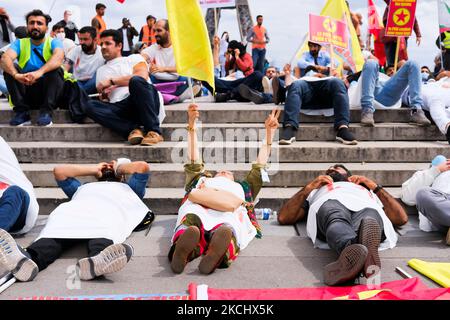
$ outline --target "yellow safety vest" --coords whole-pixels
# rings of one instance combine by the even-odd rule
[[[443,45],[445,49],[450,49],[450,31],[445,31],[444,34],[444,38],[442,39]]]
[[[31,42],[30,38],[19,39],[20,43],[20,54],[18,64],[21,69],[25,69],[24,68],[30,59],[31,57]],[[51,57],[52,56],[51,45],[52,38],[48,37],[47,37],[44,43],[43,54],[44,60],[47,62]]]

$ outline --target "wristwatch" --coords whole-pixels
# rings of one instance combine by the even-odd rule
[[[376,194],[377,193],[382,189],[383,189],[383,186],[378,184],[377,184],[376,188],[372,191]]]

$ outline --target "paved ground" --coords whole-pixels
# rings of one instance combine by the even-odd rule
[[[171,272],[167,257],[171,233],[177,216],[158,216],[147,238],[143,232],[133,234],[128,241],[135,247],[135,255],[125,269],[118,273],[99,280],[82,282],[80,288],[71,290],[71,271],[78,258],[86,254],[84,248],[78,247],[69,251],[47,269],[40,273],[32,283],[17,283],[0,295],[0,299],[13,299],[19,297],[44,296],[64,296],[125,294],[178,293],[186,292],[189,283],[205,284],[215,288],[284,288],[322,286],[322,267],[336,258],[335,254],[328,250],[314,249],[310,240],[306,236],[306,232],[304,223],[298,225],[300,237],[293,226],[280,226],[274,221],[263,222],[264,237],[252,241],[229,269],[216,270],[212,275],[205,276],[200,274],[197,268],[199,261],[192,261],[182,275],[175,275]],[[443,237],[435,233],[424,233],[417,230],[418,218],[412,217],[409,223],[399,232],[405,234],[399,237],[399,242],[396,248],[381,252],[382,264],[381,282],[402,279],[395,271],[395,267],[399,266],[414,276],[419,276],[429,287],[438,287],[437,285],[423,277],[407,266],[407,261],[413,257],[428,261],[448,261],[448,248],[443,242]],[[46,216],[41,216],[35,229],[25,237],[18,239],[20,244],[26,246],[35,238],[45,222]]]

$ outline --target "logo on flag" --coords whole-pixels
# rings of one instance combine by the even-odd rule
[[[348,49],[348,42],[347,23],[328,17],[319,16],[310,14],[310,41],[323,44],[330,44],[341,48]]]
[[[408,37],[411,35],[413,28],[415,19],[415,15],[417,0],[391,0],[389,7],[387,24],[386,27],[386,36],[403,37]]]

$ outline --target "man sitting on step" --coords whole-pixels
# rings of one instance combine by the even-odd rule
[[[425,232],[438,231],[443,233],[447,233],[446,240],[446,244],[450,246],[450,160],[440,154],[432,162],[430,168],[418,171],[402,185],[402,193],[401,198],[404,203],[411,206],[416,205],[419,212],[420,229]]]
[[[397,238],[393,225],[400,226],[406,223],[408,219],[406,212],[402,207],[382,186],[363,176],[352,176],[351,172],[343,165],[337,164],[328,169],[325,174],[318,177],[309,183],[284,204],[278,215],[278,222],[283,225],[295,224],[307,216],[307,233],[316,248],[331,248],[339,254],[338,260],[326,266],[324,270],[324,282],[328,285],[338,285],[355,279],[362,272],[366,278],[376,275],[381,267],[381,263],[378,252],[381,242],[381,248],[393,248],[396,244]]]
[[[0,229],[0,264],[12,273],[18,281],[32,281],[39,272],[45,269],[71,247],[81,242],[88,246],[88,258],[80,259],[77,264],[77,272],[81,280],[90,280],[99,276],[116,272],[125,267],[133,253],[133,249],[130,245],[123,243],[136,227],[149,217],[149,210],[142,200],[145,193],[145,188],[149,178],[149,165],[145,162],[132,162],[128,159],[121,158],[116,161],[89,166],[71,165],[62,165],[54,168],[54,174],[58,184],[71,201],[60,204],[50,215],[46,225],[37,239],[25,250],[18,245],[7,231]],[[82,185],[75,177],[90,176],[97,178],[98,182],[93,182]],[[124,175],[132,175],[126,183]]]
[[[39,207],[32,184],[24,174],[13,151],[0,135],[0,228],[15,234],[23,234],[31,230],[35,224],[38,215]]]
[[[37,122],[38,126],[48,126],[52,124],[52,111],[57,108],[63,93],[64,83],[62,66],[64,57],[63,46],[60,40],[45,36],[48,30],[48,24],[51,20],[50,16],[44,13],[40,10],[33,10],[26,15],[27,29],[30,38],[19,39],[14,42],[2,57],[1,62],[1,66],[4,71],[4,75],[6,83],[14,108],[15,116],[10,120],[10,125],[14,126],[18,126],[30,124],[30,110],[34,107],[40,107],[40,115]],[[17,58],[18,66],[15,66],[14,62]]]
[[[121,52],[123,40],[121,32],[116,30],[105,30],[100,36],[100,45],[106,64],[97,70],[96,85],[101,101],[93,100],[88,103],[86,110],[87,115],[96,122],[112,130],[128,140],[130,144],[135,145],[139,144],[147,146],[156,144],[163,141],[160,127],[164,114],[164,108],[162,104],[162,98],[156,89],[148,82],[149,78],[148,67],[143,57],[138,54],[122,57]]]
[[[334,109],[334,127],[337,132],[336,136],[336,140],[349,145],[357,145],[357,140],[349,129],[350,114],[349,107],[349,98],[347,93],[347,89],[343,81],[334,77],[321,78],[315,77],[304,77],[294,81],[291,74],[290,65],[284,66],[287,91],[287,95],[284,110],[283,130],[280,139],[279,144],[284,145],[289,145],[295,141],[299,123],[300,110],[305,109],[310,110],[316,114],[320,114],[325,109]]]
[[[257,159],[244,180],[239,182],[235,181],[233,173],[226,170],[220,170],[214,177],[204,170],[204,164],[199,153],[196,128],[196,120],[199,116],[198,106],[191,104],[188,108],[188,157],[189,163],[184,165],[186,177],[185,189],[186,193],[179,211],[169,256],[172,270],[176,273],[181,273],[188,262],[204,254],[198,268],[202,274],[210,274],[217,268],[228,268],[236,258],[239,252],[245,248],[255,236],[261,237],[259,225],[255,217],[254,210],[252,203],[261,189],[267,161],[270,155],[272,140],[278,126],[278,118],[280,111],[273,110],[265,122],[266,132],[266,143],[262,146]]]

